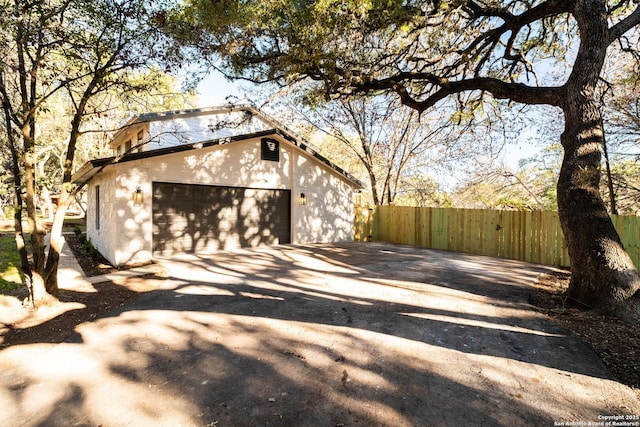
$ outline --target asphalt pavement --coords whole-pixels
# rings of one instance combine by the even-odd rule
[[[540,426],[575,425],[613,421],[615,417],[632,422],[640,413],[637,393],[612,379],[592,349],[529,305],[530,286],[542,274],[552,273],[554,268],[507,260],[379,243],[346,243],[299,246],[284,246],[160,259],[167,278],[150,280],[144,292],[116,310],[76,327],[76,334],[64,343],[15,346],[0,350],[0,425],[21,426],[69,425],[104,426]],[[85,284],[104,279],[87,278],[74,271],[73,259],[65,259],[61,282]]]

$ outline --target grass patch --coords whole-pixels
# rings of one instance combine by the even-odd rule
[[[19,273],[20,259],[16,246],[14,236],[0,236],[0,290],[11,290],[19,287],[22,285]]]
[[[19,273],[20,263],[20,258],[15,244],[13,219],[1,221],[0,232],[5,234],[0,234],[0,292],[17,288],[22,285]],[[64,221],[63,232],[74,232],[81,233],[86,230],[86,218],[78,216],[67,216]],[[27,248],[30,251],[30,245],[28,232],[29,232],[26,222],[23,223]],[[45,224],[45,228],[49,228],[51,224]]]
[[[63,231],[74,231],[79,228],[82,232],[86,232],[86,218],[83,217],[67,216],[64,221]]]

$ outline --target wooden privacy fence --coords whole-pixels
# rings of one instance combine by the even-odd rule
[[[560,225],[557,212],[539,211],[511,211],[441,208],[424,208],[393,206],[379,206],[372,208],[357,206],[356,210],[355,239],[363,242],[371,240],[405,244],[420,247],[454,251],[512,259],[548,265],[569,266],[570,262]],[[640,266],[640,217],[612,215],[612,219],[626,249],[636,266]]]

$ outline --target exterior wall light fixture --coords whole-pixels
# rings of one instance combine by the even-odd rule
[[[307,204],[307,197],[305,193],[300,193],[298,200],[298,204],[303,206]]]
[[[140,206],[143,202],[143,193],[142,189],[138,186],[134,192],[132,198],[134,206]]]

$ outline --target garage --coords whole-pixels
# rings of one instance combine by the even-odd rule
[[[157,182],[153,182],[152,216],[153,220],[153,255],[169,255],[181,253],[202,253],[246,247],[291,243],[291,227],[290,215],[291,205],[291,190],[285,190]]]
[[[361,183],[271,118],[250,107],[222,107],[145,114],[131,118],[116,134],[110,144],[114,151],[112,157],[90,160],[73,174],[73,183],[87,188],[87,236],[98,251],[115,266],[148,262],[157,257],[185,253],[205,253],[266,245],[344,242],[353,240],[354,230],[355,194],[364,187]]]

